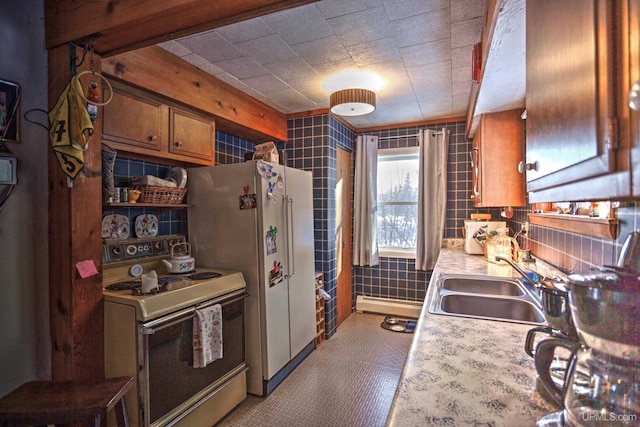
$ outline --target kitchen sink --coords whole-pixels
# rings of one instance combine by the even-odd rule
[[[488,279],[482,276],[463,276],[457,275],[455,276],[447,276],[443,277],[441,287],[448,290],[459,292],[497,295],[518,296],[525,295],[525,291],[516,279]]]
[[[539,299],[518,280],[509,278],[466,275],[458,275],[440,274],[436,280],[429,307],[429,312],[436,314],[520,323],[534,324],[539,325],[545,324],[545,319]]]
[[[516,299],[511,299],[473,295],[451,294],[443,296],[440,306],[443,311],[448,313],[465,314],[469,316],[498,319],[505,318],[516,321],[531,322],[544,322],[544,317],[534,305],[528,301]]]

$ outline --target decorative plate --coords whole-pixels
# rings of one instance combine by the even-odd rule
[[[115,214],[110,215],[103,216],[102,225],[102,238],[109,239],[119,239],[121,240],[128,239],[130,234],[129,225],[129,219],[127,216]]]
[[[166,179],[172,181],[176,183],[177,187],[181,189],[186,187],[187,179],[187,173],[186,169],[179,167],[174,167],[167,172]]]
[[[140,238],[145,237],[155,237],[158,233],[158,218],[154,215],[147,214],[143,214],[136,217],[135,224],[135,229],[136,237]]]

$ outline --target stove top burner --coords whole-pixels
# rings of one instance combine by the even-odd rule
[[[196,272],[186,275],[162,277],[158,278],[158,288],[148,293],[142,293],[141,279],[115,283],[107,286],[103,289],[110,291],[130,290],[132,295],[137,296],[152,295],[184,287],[179,284],[173,284],[176,282],[183,282],[186,280],[202,280],[218,278],[222,276],[222,274],[215,272],[208,272]]]
[[[152,295],[163,292],[167,291],[167,284],[169,283],[166,279],[168,278],[159,278],[158,281],[158,288],[153,290],[148,293],[142,293],[141,281],[127,281],[113,284],[106,287],[105,286],[105,290],[114,291],[126,290],[130,290],[132,295]]]
[[[212,272],[196,272],[189,274],[187,277],[190,279],[194,280],[211,279],[216,278],[221,276],[221,274],[220,273]]]

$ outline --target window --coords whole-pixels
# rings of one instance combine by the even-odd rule
[[[419,156],[419,147],[406,147],[404,148],[384,149],[378,150],[377,193],[377,233],[380,256],[415,258],[417,235],[418,202]]]

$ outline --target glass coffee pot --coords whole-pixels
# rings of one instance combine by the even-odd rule
[[[578,351],[570,369],[565,391],[564,408],[564,419],[567,426],[606,426],[610,427],[625,426],[640,426],[640,363],[632,360],[619,358],[590,348],[585,348]]]

